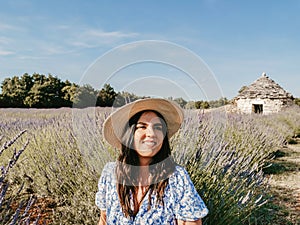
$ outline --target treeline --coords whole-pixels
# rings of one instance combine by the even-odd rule
[[[15,76],[11,78],[6,78],[1,84],[0,107],[32,108],[48,108],[71,107],[75,106],[77,107],[100,106],[112,106],[113,103],[117,94],[111,86],[107,84],[99,91],[95,90],[92,86],[88,85],[80,86],[67,80],[63,81],[58,78],[53,76],[50,74],[47,76],[42,74],[34,73],[32,76],[26,73],[20,77]]]
[[[63,81],[57,77],[50,74],[48,76],[41,74],[35,73],[31,75],[25,72],[21,77],[15,76],[11,78],[6,78],[1,84],[0,107],[5,108],[5,107],[22,108],[49,108],[72,107],[76,107],[81,108],[93,106],[107,107],[116,106],[121,106],[129,102],[146,97],[148,96],[138,96],[132,93],[124,92],[116,92],[110,84],[105,84],[101,90],[96,90],[90,85],[78,85],[67,80]],[[173,99],[169,97],[183,107],[188,108],[205,108],[203,109],[218,107],[229,103],[225,97],[214,101],[190,101],[188,102],[182,98],[177,98]]]

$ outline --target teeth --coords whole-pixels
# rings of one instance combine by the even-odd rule
[[[149,146],[153,146],[157,143],[156,142],[148,141],[146,141],[143,143]]]

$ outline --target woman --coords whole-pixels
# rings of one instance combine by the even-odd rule
[[[169,139],[178,131],[183,121],[183,110],[174,102],[163,99],[153,98],[149,98],[133,102],[122,107],[110,115],[104,123],[103,132],[104,137],[108,143],[120,150],[120,152],[117,162],[106,164],[102,172],[98,185],[98,191],[96,195],[96,204],[101,210],[99,225],[107,224],[202,224],[201,219],[207,215],[208,211],[204,203],[198,194],[186,170],[182,167],[174,163],[171,156],[171,151],[169,143]]]

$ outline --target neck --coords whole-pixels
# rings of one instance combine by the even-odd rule
[[[149,184],[149,166],[140,166],[139,173],[139,186],[148,186]]]
[[[149,166],[152,160],[152,158],[140,157],[139,158],[139,165],[143,167],[145,167]]]

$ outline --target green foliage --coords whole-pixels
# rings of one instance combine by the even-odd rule
[[[186,109],[203,109],[216,108],[229,104],[230,102],[227,98],[223,97],[217,100],[203,101],[204,100],[196,101],[192,101],[186,102],[184,106],[185,106]]]
[[[75,96],[74,95],[73,100],[74,98],[73,107],[78,108],[92,107],[96,106],[97,96],[97,91],[90,85],[84,85],[77,88],[76,87]]]
[[[0,107],[9,107],[11,105],[10,101],[11,101],[9,97],[4,97],[4,96],[0,94]]]
[[[32,195],[26,199],[24,196],[24,190],[25,188],[24,181],[20,184],[16,182],[9,179],[10,174],[16,165],[20,157],[23,153],[26,148],[28,144],[28,140],[22,145],[19,150],[13,149],[13,148],[22,136],[27,130],[23,130],[10,140],[6,141],[2,135],[0,138],[1,144],[0,153],[1,159],[2,166],[1,164],[0,185],[0,220],[2,225],[29,224],[31,220],[36,224],[39,222],[40,218],[33,219],[30,212],[34,207],[33,206],[36,201],[36,196]],[[7,156],[7,160],[3,160],[6,154]],[[20,198],[21,195],[24,198]]]
[[[266,165],[263,170],[265,174],[281,174],[287,171],[286,167],[284,165],[277,163],[270,163]]]
[[[297,141],[293,138],[288,138],[287,141],[288,144],[297,144]]]
[[[289,210],[284,207],[279,205],[278,202],[275,202],[271,195],[272,193],[273,195],[273,191],[271,189],[271,194],[269,194],[269,197],[270,201],[268,202],[263,206],[257,209],[253,210],[253,212],[250,216],[247,223],[244,224],[253,225],[275,225],[273,224],[280,225],[297,225],[298,223],[293,222],[288,219],[289,215]]]
[[[182,108],[189,109],[203,109],[216,108],[229,104],[229,100],[226,99],[228,98],[223,97],[217,100],[203,101],[205,100],[193,101],[188,101],[188,102],[182,98],[176,98],[174,99],[170,97],[169,99],[174,101],[178,103]]]
[[[180,164],[186,165],[193,181],[198,191],[203,197],[209,208],[210,212],[203,222],[205,224],[238,224],[245,225],[253,221],[253,213],[264,205],[268,199],[267,192],[267,180],[264,175],[263,170],[270,157],[277,147],[283,145],[287,137],[293,132],[287,123],[280,123],[281,129],[276,126],[272,126],[266,125],[270,123],[279,125],[278,120],[284,116],[293,117],[295,121],[300,120],[299,109],[290,109],[286,112],[281,114],[266,117],[229,114],[225,115],[217,112],[210,113],[206,113],[202,115],[193,114],[191,118],[187,119],[187,124],[184,125],[180,133],[176,134],[172,142],[175,147],[175,157]],[[262,220],[257,219],[255,224],[265,224]],[[294,125],[300,127],[299,122]]]
[[[6,126],[0,128],[2,134],[14,133],[18,130],[26,127],[30,130],[29,133],[31,140],[28,146],[28,151],[19,159],[23,162],[15,168],[10,175],[12,180],[24,180],[24,177],[30,177],[31,183],[31,191],[35,193],[39,196],[46,196],[55,201],[55,213],[47,214],[47,217],[51,217],[51,224],[94,224],[98,219],[98,214],[94,202],[94,198],[100,171],[104,164],[103,160],[108,160],[102,152],[107,150],[101,138],[101,130],[94,126],[93,121],[89,119],[94,115],[93,111],[88,109],[74,109],[74,113],[70,110],[66,109],[48,110],[37,110],[31,109],[30,112],[26,111],[5,110],[2,114],[5,118],[3,122]],[[99,127],[103,123],[104,115],[102,112],[98,114],[97,120]],[[14,125],[12,124],[15,118],[19,118]],[[1,157],[0,162],[6,159]]]
[[[117,94],[109,84],[105,84],[99,93],[91,85],[87,85],[80,86],[69,82],[68,80],[64,82],[50,74],[46,76],[42,74],[38,74],[28,75],[27,73],[20,77],[15,76],[11,78],[7,78],[1,83],[2,92],[0,95],[0,107],[25,108],[47,108],[74,107],[80,108],[98,106],[112,106],[115,101]]]
[[[63,102],[64,100],[66,104],[65,105],[66,107],[70,107],[74,104],[77,104],[78,102],[77,96],[76,96],[79,86],[73,83],[70,83],[68,80],[67,82],[66,80],[65,85],[61,90],[63,94]]]
[[[66,86],[70,86],[70,83],[68,81],[64,82],[50,74],[47,76],[35,73],[31,76],[26,73],[20,77],[15,76],[12,78],[7,78],[3,81],[1,85],[2,91],[0,101],[2,107],[17,107],[21,108],[25,107],[44,108],[56,108],[66,106],[71,106],[71,100],[73,96],[68,96],[66,92]]]
[[[195,104],[195,108],[198,109],[208,109],[210,105],[209,105],[208,101],[196,101]]]
[[[197,110],[187,110],[185,122],[179,132],[172,138],[171,143],[173,149],[172,154],[177,162],[187,167],[195,186],[209,208],[209,215],[203,220],[203,224],[210,225],[226,224],[231,225],[244,225],[255,219],[255,224],[264,225],[261,213],[254,218],[256,209],[261,209],[267,199],[267,181],[262,171],[272,152],[285,142],[286,138],[293,134],[291,122],[296,126],[300,126],[300,118],[299,109],[292,108],[287,112],[269,116],[255,115],[248,116],[231,114],[224,115],[216,112],[199,115]],[[97,190],[97,182],[104,164],[115,159],[116,151],[110,147],[104,142],[101,131],[104,120],[110,112],[109,108],[90,107],[82,109],[46,109],[42,110],[34,109],[0,109],[2,117],[0,129],[1,134],[5,136],[13,136],[22,130],[27,129],[30,140],[26,150],[20,158],[20,163],[11,171],[10,179],[16,181],[24,180],[24,177],[31,177],[30,188],[37,196],[47,196],[55,201],[55,208],[50,209],[54,212],[48,215],[52,220],[50,224],[95,224],[99,218],[99,211],[94,203],[95,194]],[[0,164],[7,159],[1,156]],[[93,95],[93,90],[87,87]]]
[[[21,78],[15,76],[11,78],[7,78],[1,83],[2,92],[1,96],[4,101],[5,99],[4,106],[19,107],[26,107],[24,100],[31,88],[33,84],[32,80],[28,74],[24,74]]]
[[[66,104],[64,100],[64,94],[61,89],[65,86],[65,83],[61,82],[57,77],[53,77],[53,76],[49,74],[47,78],[45,75],[33,74],[33,85],[27,95],[24,101],[25,106],[29,107],[40,108],[50,108],[61,107],[65,105]]]
[[[115,101],[113,105],[115,107],[119,107],[124,105],[130,102],[132,102],[139,99],[143,98],[145,97],[140,97],[132,93],[126,92],[118,92],[117,97],[116,95]]]
[[[113,106],[115,99],[117,95],[117,94],[114,90],[109,84],[105,84],[103,88],[100,91],[97,97],[97,101],[96,105],[102,107],[106,107],[106,106],[110,107]]]
[[[71,107],[76,107],[81,108],[98,106],[103,107],[109,107],[113,106],[118,107],[135,100],[145,98],[145,96],[138,96],[132,93],[122,92],[117,93],[110,84],[104,84],[103,88],[99,91],[94,89],[91,85],[85,84],[81,86],[74,83],[70,83],[68,80],[62,81],[57,77],[55,77],[50,74],[48,76],[41,74],[35,73],[32,75],[25,73],[20,77],[16,76],[4,79],[1,85],[2,92],[0,95],[0,107],[25,108],[48,108]],[[183,108],[191,109],[192,108],[201,109],[216,108],[227,104],[230,102],[225,98],[220,98],[219,100],[188,102],[181,97],[173,99],[171,96],[170,98],[179,104]]]
[[[266,162],[265,166],[264,166],[263,170],[265,174],[281,174],[287,172],[297,172],[299,169],[298,163],[286,161],[281,158],[284,157],[289,157],[293,154],[287,150],[289,148],[283,147],[282,150],[278,150],[274,152],[270,155],[270,160]]]
[[[300,98],[295,98],[294,101],[296,105],[300,106]]]
[[[179,162],[186,166],[197,189],[206,202],[210,211],[209,215],[203,220],[204,224],[243,224],[253,208],[263,204],[262,193],[262,188],[264,185],[263,175],[260,169],[265,158],[268,145],[261,145],[262,140],[267,139],[266,135],[261,136],[262,132],[257,132],[253,134],[252,130],[257,130],[247,118],[243,119],[245,126],[239,126],[236,122],[236,118],[229,119],[222,124],[217,121],[220,117],[207,114],[204,114],[202,119],[197,121],[197,117],[190,118],[188,125],[184,125],[184,129],[179,138],[183,143],[176,143],[175,146],[180,145],[178,149],[176,158],[183,159]],[[184,151],[184,157],[179,157],[180,151]],[[189,158],[186,154],[190,155]]]
[[[227,98],[223,98],[223,97],[217,100],[213,100],[209,101],[209,107],[211,108],[215,108],[223,106],[229,104],[229,100]]]
[[[187,101],[186,101],[182,98],[176,98],[172,100],[176,102],[183,108],[185,108],[185,107],[187,103]]]

